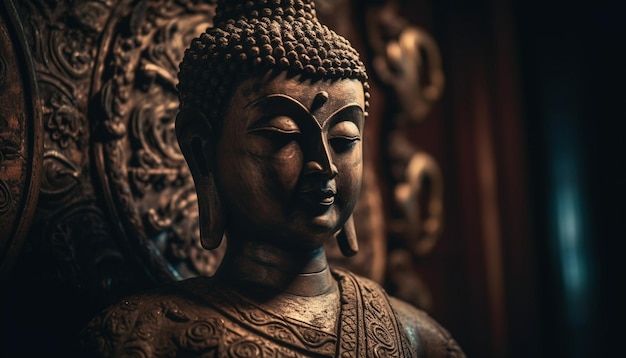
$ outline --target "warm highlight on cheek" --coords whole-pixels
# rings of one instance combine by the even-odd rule
[[[355,152],[351,157],[352,161],[351,162],[351,168],[355,168],[360,167],[358,172],[362,172],[363,161],[362,156],[362,144],[358,143],[355,149],[354,148]]]
[[[283,149],[273,160],[273,168],[281,185],[284,190],[290,193],[295,190],[300,177],[303,164],[303,154],[298,145],[294,143],[293,145],[290,145]]]
[[[279,161],[280,160],[287,163],[296,160],[300,160],[302,156],[301,153],[301,149],[299,145],[294,142],[293,142],[281,149],[281,150],[278,154]]]

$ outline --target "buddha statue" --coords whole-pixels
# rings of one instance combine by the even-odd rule
[[[362,135],[368,108],[368,90],[366,70],[350,43],[317,21],[312,0],[262,0],[254,1],[225,1],[218,5],[213,27],[194,40],[185,54],[179,73],[180,110],[176,122],[176,134],[193,176],[198,196],[202,245],[209,250],[217,247],[225,234],[229,241],[223,262],[214,276],[192,278],[129,297],[96,316],[83,331],[82,343],[89,356],[173,356],[294,357],[317,356],[357,357],[376,356],[399,357],[458,357],[464,354],[448,333],[422,311],[389,296],[378,284],[341,269],[330,268],[322,245],[333,238],[346,256],[356,254],[358,246],[351,214],[359,194],[362,171]]]

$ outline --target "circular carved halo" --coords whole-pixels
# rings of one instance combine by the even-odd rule
[[[102,113],[103,117],[98,119],[102,139],[94,144],[99,174],[104,187],[105,198],[115,220],[121,224],[119,228],[127,249],[133,252],[158,282],[214,273],[223,255],[224,247],[209,252],[200,246],[196,192],[189,170],[178,146],[174,128],[175,118],[178,108],[178,97],[176,89],[178,65],[188,44],[211,24],[215,6],[190,0],[173,1],[141,1],[133,6],[127,5],[115,14],[119,17],[109,22],[109,28],[105,30],[103,44],[109,47],[102,50],[92,92],[99,97],[99,107],[91,113]]]
[[[15,10],[9,2],[0,6],[3,11],[0,17],[0,101],[1,105],[0,110],[0,229],[0,280],[7,275],[19,253],[33,217],[38,197],[43,148],[41,110],[34,100],[37,96],[37,89],[34,79],[34,72],[24,37],[24,33]]]

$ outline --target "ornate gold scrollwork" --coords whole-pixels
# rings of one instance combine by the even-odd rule
[[[388,0],[367,8],[367,34],[372,53],[372,66],[375,71],[375,77],[390,91],[388,116],[392,118],[386,125],[387,158],[390,164],[388,171],[393,186],[391,215],[387,223],[389,246],[387,261],[387,279],[392,291],[401,298],[425,309],[431,308],[432,298],[428,288],[416,271],[416,261],[434,249],[443,228],[443,177],[435,159],[409,141],[406,134],[409,126],[422,121],[429,115],[435,102],[441,97],[445,83],[440,52],[434,39],[425,31],[411,24],[401,16],[398,1]]]
[[[223,254],[224,246],[212,251],[202,249],[199,240],[197,199],[189,170],[177,143],[174,128],[175,119],[178,108],[177,80],[178,64],[188,43],[210,25],[215,5],[186,0],[170,1],[140,1],[134,6],[121,4],[119,16],[110,24],[126,30],[114,32],[115,26],[104,32],[112,35],[103,51],[107,55],[102,57],[99,78],[93,91],[98,96],[103,115],[99,120],[103,140],[95,143],[99,172],[105,184],[107,200],[115,218],[121,222],[123,230],[119,233],[159,281],[214,274]]]
[[[402,119],[418,122],[424,120],[430,112],[433,104],[441,97],[445,84],[440,52],[436,42],[427,32],[420,28],[412,25],[398,15],[397,4],[392,0],[379,7],[372,7],[368,12],[368,38],[374,54],[372,64],[379,79],[391,87],[401,108]]]
[[[395,188],[395,201],[400,208],[407,220],[397,230],[405,239],[407,245],[415,255],[422,256],[430,252],[436,243],[443,227],[443,181],[441,172],[435,160],[428,154],[422,151],[418,151],[412,156],[405,170],[406,181],[399,183]],[[426,214],[422,213],[422,204],[424,195],[427,195],[425,208]],[[428,183],[428,191],[423,187]]]

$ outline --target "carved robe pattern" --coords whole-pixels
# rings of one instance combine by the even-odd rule
[[[338,283],[340,291],[340,309],[336,334],[326,332],[312,325],[280,315],[233,292],[220,286],[211,284],[212,279],[201,277],[173,284],[154,292],[129,298],[103,312],[93,320],[84,332],[84,342],[91,354],[96,353],[105,356],[124,356],[128,355],[147,356],[256,357],[412,357],[416,356],[385,292],[375,283],[342,270],[334,270],[333,275]]]

